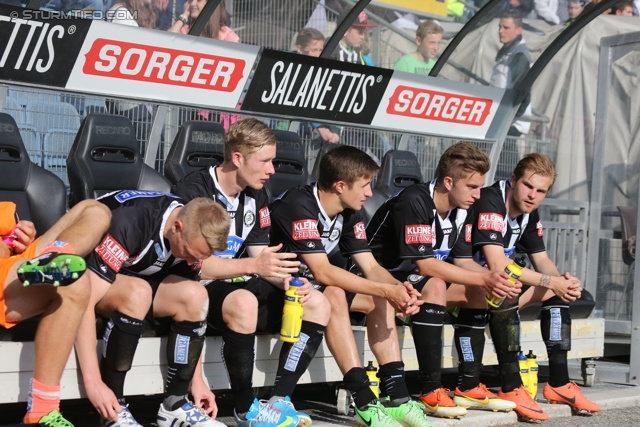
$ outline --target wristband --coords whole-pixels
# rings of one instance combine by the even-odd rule
[[[188,17],[183,14],[181,14],[178,18],[178,20],[182,22],[183,24],[187,24],[188,22]]]

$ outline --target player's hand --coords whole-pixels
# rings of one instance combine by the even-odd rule
[[[302,281],[303,285],[299,287],[297,291],[296,290],[296,295],[299,295],[300,297],[298,301],[303,305],[308,301],[311,296],[311,284],[306,278],[300,277],[298,279]],[[293,278],[286,278],[284,281],[284,290],[287,291],[290,286],[290,280]]]
[[[551,277],[551,288],[556,295],[561,298],[564,302],[569,303],[574,301],[581,296],[582,288],[580,281],[576,278],[567,273],[562,276],[556,277],[558,276]]]
[[[194,377],[191,386],[191,393],[194,405],[203,409],[205,413],[210,415],[213,419],[217,417],[218,409],[215,398],[215,394],[208,388],[202,379],[198,380]]]
[[[508,281],[509,275],[503,271],[499,271],[497,272],[488,272],[484,277],[484,281],[482,285],[487,292],[487,293],[499,298],[514,298],[521,293],[522,284],[519,280],[514,284]]]
[[[410,290],[405,286],[395,285],[391,285],[386,294],[385,297],[393,308],[399,313],[404,316],[416,314],[419,310],[418,297],[412,294]]]
[[[560,297],[567,302],[570,302],[580,298],[583,290],[580,279],[571,275],[569,272],[565,272],[562,277],[570,282],[569,291],[568,289],[567,293],[564,298]]]
[[[13,252],[18,254],[24,252],[27,248],[35,239],[36,232],[35,225],[31,221],[21,220],[17,224],[12,233],[16,238],[12,245]]]
[[[85,384],[86,393],[88,398],[101,417],[105,418],[112,421],[117,421],[117,414],[121,412],[121,407],[113,391],[102,381],[99,381],[93,385],[89,385]]]
[[[275,246],[266,247],[257,257],[253,258],[255,262],[255,269],[254,273],[263,277],[272,277],[284,279],[289,277],[293,274],[297,272],[300,262],[295,260],[297,254],[291,253],[279,253],[278,251],[282,248],[282,244]]]

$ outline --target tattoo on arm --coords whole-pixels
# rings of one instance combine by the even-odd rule
[[[543,287],[549,287],[551,282],[551,279],[549,275],[543,274],[542,273],[540,280],[538,284],[538,286]]]

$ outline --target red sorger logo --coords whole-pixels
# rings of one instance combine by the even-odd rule
[[[482,126],[489,115],[493,100],[450,93],[399,85],[390,98],[386,113],[390,114],[438,121],[458,123],[467,125]]]
[[[260,228],[270,227],[271,225],[269,207],[265,207],[259,210]]]
[[[241,59],[166,48],[106,39],[98,38],[94,42],[86,56],[83,72],[87,74],[107,77],[197,88],[225,92],[233,92],[237,87],[242,77],[246,62]]]
[[[354,230],[355,237],[356,239],[367,240],[365,227],[363,221],[356,223],[353,228]]]
[[[129,253],[109,234],[107,234],[101,243],[97,246],[95,250],[104,262],[117,273],[121,268],[123,263],[129,259]]]
[[[293,240],[320,240],[320,235],[317,229],[317,221],[308,219],[304,220],[294,221],[292,225],[292,236]]]
[[[432,234],[432,230],[430,225],[416,225],[405,225],[405,244],[432,244],[433,235]]]
[[[541,222],[540,220],[536,223],[536,227],[538,235],[538,236],[542,237],[543,235],[543,227]]]
[[[472,240],[472,226],[471,224],[467,224],[465,227],[465,241],[467,242],[471,242]]]
[[[487,230],[499,232],[501,233],[503,229],[504,223],[504,218],[502,215],[495,213],[480,213],[478,217],[478,230]]]

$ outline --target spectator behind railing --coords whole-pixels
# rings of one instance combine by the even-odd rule
[[[315,57],[319,57],[324,48],[325,42],[324,35],[318,30],[314,28],[308,27],[299,31],[296,40],[296,52],[302,54]],[[336,126],[325,125],[320,123],[313,123],[305,122],[301,124],[305,138],[306,136],[310,137],[314,149],[318,149],[323,142],[332,143],[338,143],[340,140],[340,129]]]
[[[569,19],[565,22],[565,26],[572,24],[578,16],[582,13],[587,2],[583,0],[569,0],[568,5],[568,13]]]
[[[634,8],[632,0],[622,0],[614,5],[611,9],[611,13],[609,14],[620,16],[629,16],[627,17],[633,16],[633,8]]]
[[[239,42],[240,38],[228,25],[228,17],[225,6],[225,2],[222,0],[218,6],[212,14],[200,35],[202,37],[210,38],[232,42]],[[176,21],[168,30],[170,32],[188,34],[190,29],[194,22],[200,14],[205,5],[208,0],[190,0],[184,3],[184,12],[180,15]],[[226,113],[220,113],[220,122],[227,131],[229,126],[243,117],[239,115]],[[188,112],[184,120],[210,120],[211,112],[207,110],[200,110],[196,112]]]
[[[416,31],[415,41],[417,48],[415,52],[407,54],[398,59],[394,65],[394,70],[424,75],[428,75],[435,64],[435,59],[439,50],[444,30],[436,20],[427,19],[420,24]]]
[[[233,42],[239,42],[240,38],[228,25],[228,19],[224,1],[223,0],[212,14],[200,35],[204,37]],[[170,32],[178,32],[183,34],[187,34],[196,19],[207,2],[207,0],[190,0],[184,3],[184,10],[173,25],[167,30]]]

